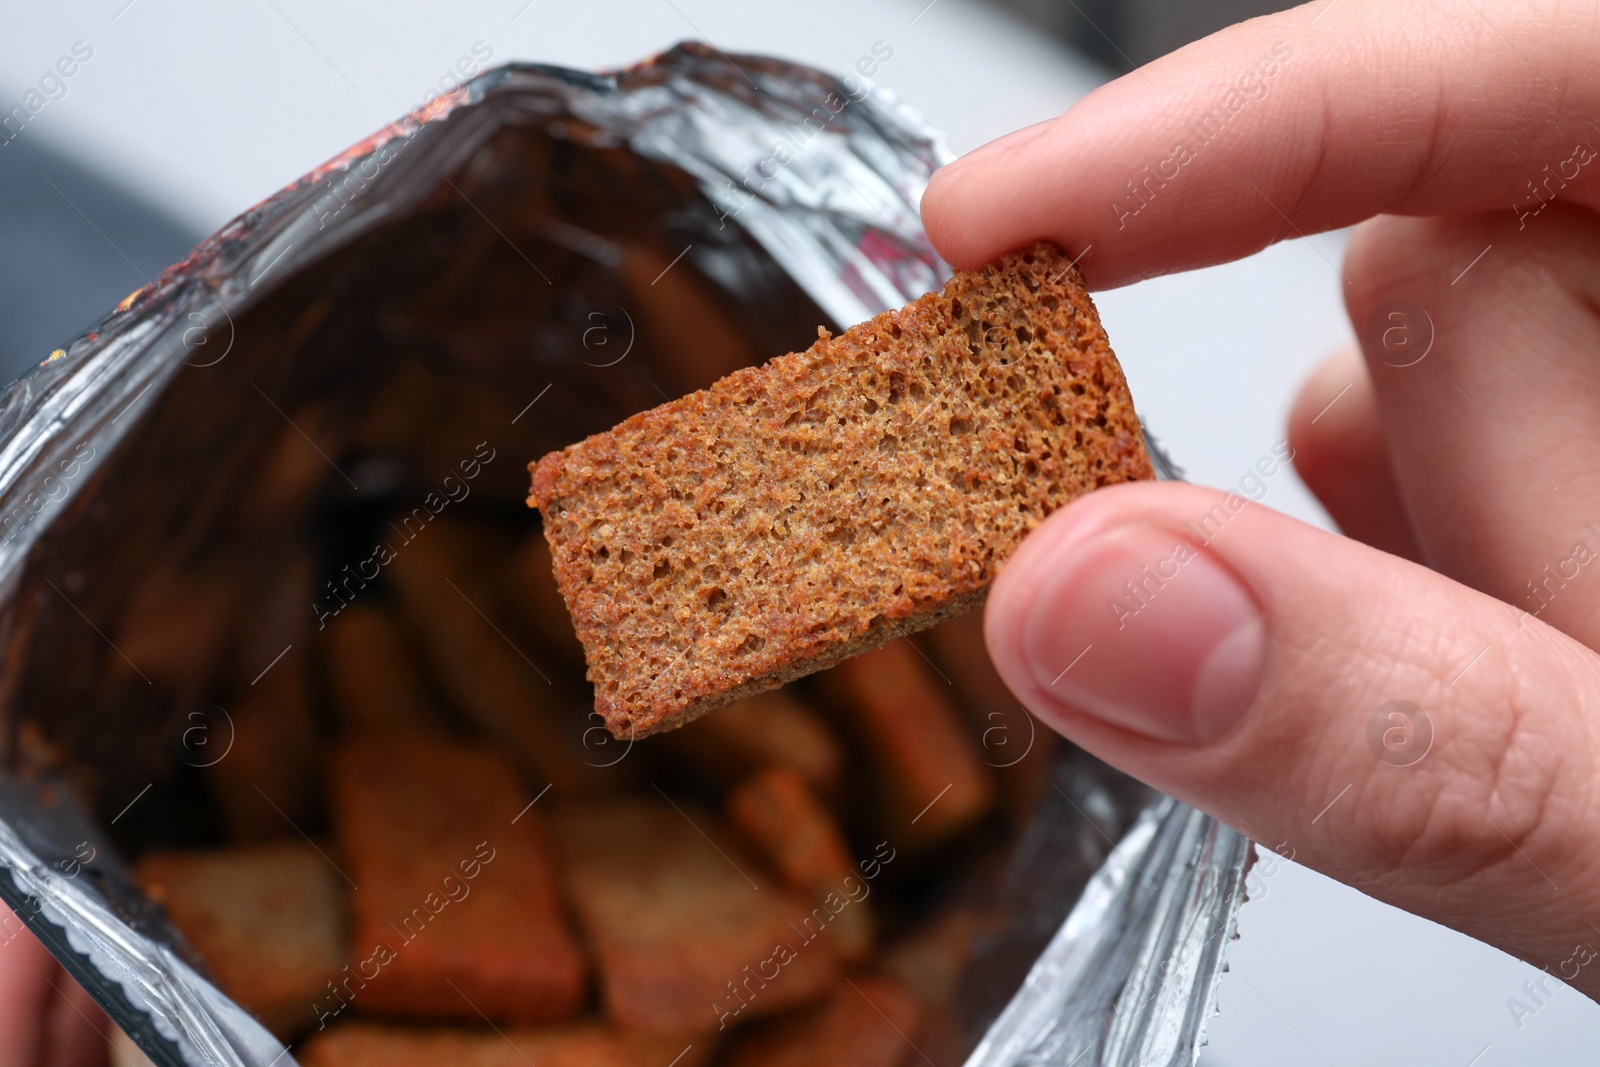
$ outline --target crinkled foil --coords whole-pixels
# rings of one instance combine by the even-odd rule
[[[804,345],[819,321],[843,327],[938,287],[948,275],[919,226],[918,200],[946,151],[914,114],[861,85],[787,63],[684,45],[625,72],[598,75],[526,64],[494,70],[400,121],[237,219],[13,385],[0,403],[0,752],[0,895],[158,1064],[263,1067],[293,1062],[281,1044],[210,984],[177,935],[133,887],[116,855],[191,814],[178,783],[229,740],[226,712],[198,701],[215,661],[135,665],[118,643],[117,621],[157,574],[213,580],[220,627],[238,629],[275,593],[257,578],[284,568],[274,531],[315,504],[263,476],[274,442],[289,431],[335,443],[392,384],[384,345],[412,345],[454,369],[431,388],[496,431],[501,460],[482,492],[524,493],[522,462],[732,369],[710,362],[686,369],[629,357],[643,326],[630,311],[685,257],[720,293],[746,343],[724,359],[746,361]],[[958,1003],[971,1065],[1193,1065],[1242,895],[1250,846],[1237,834],[1079,753],[1065,750],[1008,854],[978,886],[991,916]],[[340,474],[356,495],[427,485],[454,458],[406,427],[382,459]],[[461,278],[488,268],[503,282],[480,314]],[[657,326],[693,315],[681,292],[655,313]]]

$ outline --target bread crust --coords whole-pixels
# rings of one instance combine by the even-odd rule
[[[530,504],[541,508],[557,580],[585,652],[597,710],[617,737],[638,737],[680,726],[712,708],[779,685],[981,605],[1000,566],[1026,534],[1055,509],[1095,487],[1154,476],[1127,386],[1078,273],[1059,248],[1042,243],[953,278],[944,289],[831,337],[823,329],[812,348],[737,371],[705,389],[646,412],[534,463]]]
[[[411,734],[351,738],[335,749],[330,776],[331,813],[342,866],[353,887],[348,896],[352,968],[361,984],[349,992],[352,1009],[361,1013],[439,1022],[532,1024],[565,1020],[581,1011],[587,995],[587,962],[562,910],[553,844],[542,817],[507,759],[490,746]]]
[[[149,896],[162,902],[168,916],[201,958],[222,989],[286,1041],[305,1031],[317,1020],[315,1004],[344,961],[342,882],[323,856],[309,842],[281,841],[204,851],[156,851],[143,856],[136,868],[137,878]]]
[[[594,959],[604,1015],[629,1031],[667,1035],[714,1031],[817,1001],[838,984],[840,965],[832,940],[830,912],[773,880],[714,816],[692,805],[635,799],[581,802],[560,806],[552,818],[567,895]]]

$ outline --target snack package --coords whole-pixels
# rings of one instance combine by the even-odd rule
[[[634,68],[602,75],[524,64],[491,70],[399,121],[238,218],[8,389],[0,405],[0,895],[154,1063],[167,1067],[416,1062],[819,1063],[851,1050],[861,1063],[1193,1065],[1251,862],[1243,837],[1056,740],[998,686],[973,619],[961,619],[656,738],[614,739],[597,716],[526,497],[526,463],[643,409],[938,288],[950,275],[920,229],[917,202],[946,150],[912,113],[865,83],[774,60],[685,44]],[[936,710],[964,785],[956,802],[869,721],[884,682]]]

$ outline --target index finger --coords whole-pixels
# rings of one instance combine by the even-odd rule
[[[1246,256],[1276,241],[1345,226],[1379,213],[1434,214],[1496,209],[1514,212],[1525,221],[1553,198],[1600,202],[1600,65],[1600,32],[1592,7],[1509,0],[1439,0],[1435,3],[1374,0],[1316,0],[1303,6],[1233,26],[1105,85],[1060,117],[981,149],[936,173],[923,201],[923,220],[937,248],[956,268],[973,267],[1032,239],[1051,238],[1075,255],[1092,289]]]

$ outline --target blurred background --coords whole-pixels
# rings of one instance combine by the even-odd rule
[[[704,39],[728,51],[767,52],[841,72],[879,40],[894,50],[875,83],[921,111],[958,152],[1061,111],[1101,82],[1227,24],[1283,5],[1261,0],[799,0],[752,5],[723,0],[464,0],[445,7],[414,0],[336,8],[306,0],[245,0],[224,6],[192,0],[90,0],[9,10],[0,48],[0,374],[9,382],[239,212],[437,92],[460,60],[489,53],[488,66],[517,58],[593,69],[631,63],[686,37]],[[1519,1023],[1507,1005],[1538,972],[1456,934],[1388,908],[1286,861],[1258,866],[1202,1064],[1208,1067],[1341,1067],[1358,1064],[1456,1067],[1583,1062],[1600,1040],[1600,1008],[1566,987]],[[1282,439],[1285,410],[1298,382],[1325,353],[1353,336],[1343,316],[1338,264],[1342,234],[1282,244],[1240,263],[1141,284],[1098,297],[1108,331],[1150,427],[1197,482],[1230,488]],[[1323,526],[1328,521],[1290,471],[1269,479],[1265,503]],[[63,55],[80,58],[74,76],[51,83],[40,108],[13,111]]]

